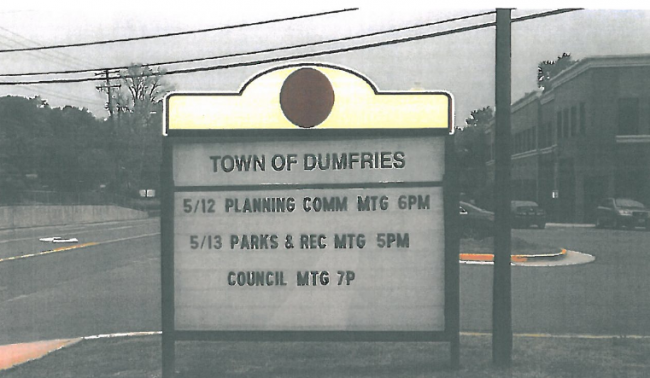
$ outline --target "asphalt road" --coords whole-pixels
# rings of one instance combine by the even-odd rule
[[[550,245],[595,255],[595,262],[583,265],[552,267],[512,267],[513,332],[532,333],[650,335],[650,233],[642,230],[604,230],[592,228],[547,227],[546,229],[513,230],[512,236],[540,244]],[[461,330],[466,331],[489,331],[491,327],[492,267],[478,266],[461,266]]]
[[[100,242],[94,246],[0,263],[0,344],[121,332],[160,330],[160,242],[157,219],[94,225],[43,228],[0,232],[0,258],[36,252],[62,246],[42,243],[36,240],[44,236],[71,236],[79,238],[80,243]],[[592,264],[564,267],[512,267],[513,289],[513,327],[515,332],[546,333],[631,334],[650,335],[650,258],[650,232],[626,230],[599,230],[592,228],[549,228],[542,230],[514,230],[512,235],[531,241],[592,254],[597,258]],[[489,332],[491,326],[492,266],[462,266],[461,270],[461,330]]]
[[[158,219],[143,220],[96,225],[42,228],[0,232],[0,252],[6,257],[15,246],[16,256],[64,246],[38,242],[38,238],[44,236],[76,236],[80,243],[100,242],[100,245],[0,263],[0,344],[110,333],[160,329],[160,244]]]

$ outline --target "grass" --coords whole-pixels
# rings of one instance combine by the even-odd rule
[[[650,340],[617,338],[603,339],[582,339],[515,337],[513,360],[511,368],[495,368],[491,362],[491,337],[479,336],[461,336],[461,368],[455,371],[448,368],[449,355],[448,345],[443,343],[365,343],[231,342],[176,342],[177,377],[205,378],[210,377],[414,377],[471,378],[521,377],[526,378],[599,377],[647,377],[650,370]],[[149,378],[161,376],[160,336],[85,341],[37,360],[0,373],[0,377],[15,378],[112,377]]]

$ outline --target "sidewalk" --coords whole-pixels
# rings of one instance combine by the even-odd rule
[[[72,345],[80,341],[82,338],[77,338],[73,339],[63,339],[43,341],[27,343],[4,345],[0,346],[0,371],[6,370],[27,362],[38,359],[50,353]]]

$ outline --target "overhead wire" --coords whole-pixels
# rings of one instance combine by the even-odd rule
[[[358,10],[358,8],[346,8],[337,10],[321,12],[303,15],[281,18],[239,24],[187,31],[175,32],[145,36],[121,38],[115,39],[96,41],[65,44],[60,44],[45,46],[32,47],[12,49],[0,49],[0,53],[17,52],[45,50],[53,49],[88,46],[145,40],[201,33],[232,29],[288,21],[334,14]]]
[[[88,60],[77,57],[72,56],[64,53],[60,51],[37,51],[30,53],[38,54],[38,53],[55,58],[55,59],[64,60],[70,62],[64,64],[73,64],[83,68],[83,64],[92,66],[97,65],[97,62],[92,62]],[[33,40],[11,30],[5,27],[0,26],[0,30],[2,30],[14,36],[19,38],[24,41],[34,44],[38,46],[43,46],[40,42]],[[27,44],[5,36],[2,37],[13,41],[19,45],[25,47],[31,47]]]
[[[253,55],[275,52],[292,49],[317,46],[325,44],[348,41],[358,39],[426,27],[473,18],[490,15],[496,13],[494,10],[480,13],[468,15],[437,21],[421,24],[379,31],[358,35],[327,40],[266,49],[249,52],[227,54],[215,56],[151,63],[143,63],[142,66],[160,66],[176,64],[188,63]],[[115,67],[109,67],[93,69],[36,72],[0,74],[0,77],[35,76],[55,74],[73,74],[111,70],[125,69],[129,66],[119,66]]]
[[[576,11],[582,10],[585,8],[564,8],[562,9],[558,9],[550,11],[541,12],[529,15],[517,17],[518,18],[513,18],[511,22],[515,23],[518,22],[531,20],[533,19],[546,17]]]
[[[312,57],[326,55],[336,54],[398,44],[465,32],[495,26],[497,22],[489,22],[480,24],[431,33],[408,37],[398,38],[391,40],[346,47],[314,52],[297,54],[260,60],[202,67],[198,67],[154,73],[152,74],[159,76],[200,72],[241,67],[258,65]],[[17,82],[0,82],[0,85],[16,85],[39,84],[68,83],[91,81],[97,81],[97,78],[75,78],[71,79],[56,79],[35,81]],[[524,21],[536,18],[551,16],[580,10],[580,8],[570,8],[538,13],[517,18],[513,21]],[[125,76],[113,77],[110,79],[129,78],[138,77],[142,75],[123,75]]]

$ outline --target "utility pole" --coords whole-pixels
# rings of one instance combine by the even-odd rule
[[[512,359],[512,315],[511,292],[511,249],[510,204],[511,126],[511,9],[497,9],[496,18],[495,97],[496,109],[495,136],[495,184],[494,188],[495,208],[493,295],[492,339],[493,357],[493,364],[502,367],[510,367]]]
[[[118,84],[113,86],[110,82],[110,73],[109,69],[104,69],[103,72],[105,78],[106,84],[97,86],[95,87],[99,90],[106,89],[108,96],[108,105],[107,105],[109,113],[111,120],[113,120],[113,116],[112,93],[112,88],[118,88],[121,86]],[[97,77],[103,73],[96,73]],[[114,121],[112,121],[113,125],[114,127]]]
[[[109,142],[109,147],[116,155],[116,161],[114,173],[115,177],[115,181],[119,179],[121,173],[119,161],[117,152],[115,151],[117,148],[117,143],[116,139],[117,131],[116,123],[113,111],[112,94],[112,88],[118,88],[121,86],[119,84],[115,85],[111,84],[110,79],[110,73],[109,69],[104,69],[103,72],[106,83],[107,84],[103,85],[95,86],[99,90],[106,89],[108,96],[108,101],[107,105],[110,117],[112,138],[113,142]],[[98,76],[102,75],[102,73],[97,73],[94,75]]]

